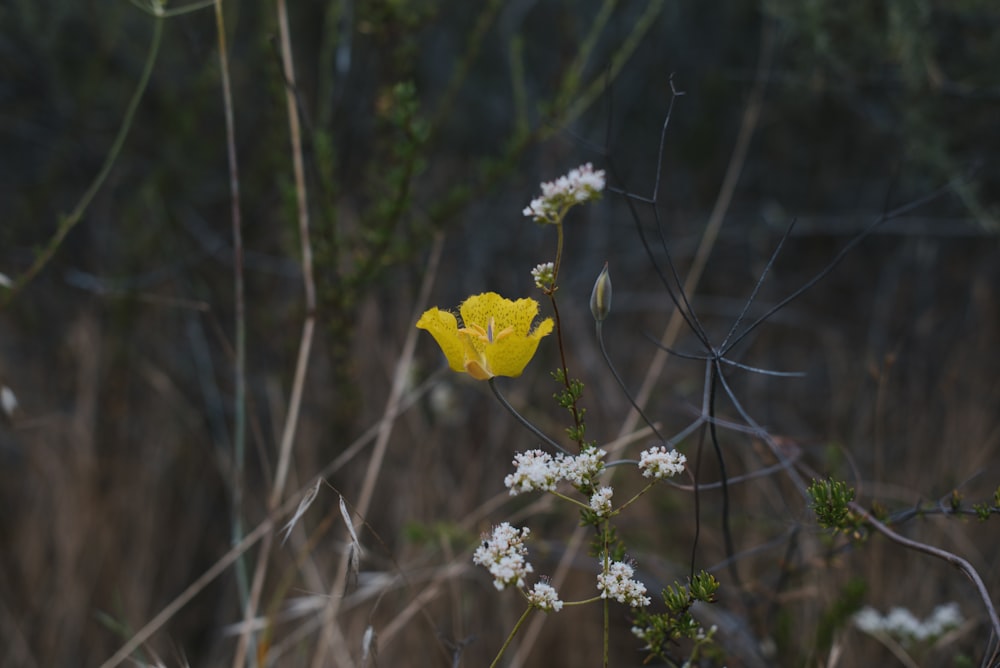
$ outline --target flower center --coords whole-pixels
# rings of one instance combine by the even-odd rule
[[[478,339],[488,344],[492,344],[505,338],[514,332],[514,326],[509,326],[497,332],[494,317],[490,316],[485,329],[479,324],[472,323],[458,331]]]

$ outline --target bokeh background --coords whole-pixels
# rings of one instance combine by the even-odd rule
[[[615,289],[613,316],[604,324],[609,352],[633,392],[641,386],[673,308],[656,269],[688,280],[700,243],[710,251],[690,300],[714,342],[721,342],[786,230],[795,221],[750,313],[758,316],[807,283],[857,240],[824,280],[774,315],[733,351],[744,364],[806,375],[784,378],[733,371],[729,379],[744,408],[813,470],[850,481],[862,502],[894,511],[931,508],[897,527],[906,535],[960,553],[977,567],[995,596],[1000,589],[995,524],[932,510],[994,501],[1000,465],[1000,169],[1000,8],[988,0],[869,2],[491,2],[338,0],[289,4],[317,286],[316,324],[286,499],[323,474],[327,482],[285,545],[272,544],[261,609],[260,659],[270,665],[312,665],[321,613],[345,545],[337,492],[353,505],[371,458],[370,440],[349,451],[382,417],[416,313],[484,291],[539,298],[528,271],[554,255],[555,234],[520,215],[540,183],[585,162],[616,171],[602,200],[570,214],[559,295],[570,370],[585,382],[588,434],[603,444],[617,437],[630,407],[601,360],[587,303],[593,279],[608,260]],[[211,7],[166,19],[151,78],[110,175],[45,267],[0,310],[0,380],[20,404],[0,424],[0,665],[97,666],[228,551],[236,515],[247,533],[265,519],[305,311],[286,103],[274,3],[225,3],[243,225],[247,352],[247,435],[243,478],[234,483],[234,249],[216,19]],[[579,518],[567,506],[507,497],[502,482],[514,451],[536,446],[482,385],[446,372],[431,338],[419,335],[404,412],[396,417],[361,539],[367,554],[335,621],[344,649],[330,665],[360,664],[364,628],[380,631],[380,665],[487,665],[522,610],[513,592],[498,593],[469,559],[480,532],[506,519],[531,525],[536,572],[553,573]],[[848,623],[858,606],[903,607],[924,618],[939,604],[956,600],[968,622],[935,645],[907,649],[916,665],[977,665],[988,642],[986,615],[970,584],[952,568],[878,538],[854,545],[821,532],[787,475],[778,473],[732,488],[730,516],[736,555],[726,555],[719,494],[703,493],[696,566],[716,572],[724,588],[706,623],[719,623],[727,665],[883,665],[901,659]],[[134,3],[11,0],[0,7],[0,272],[14,281],[29,269],[100,170],[143,71],[156,19]],[[202,588],[132,658],[171,665],[226,665],[234,656],[245,574],[233,566]],[[621,533],[653,594],[688,572],[696,523],[691,495],[660,487],[621,517]],[[539,635],[508,653],[518,666],[595,665],[600,650],[601,608],[587,605],[547,617]],[[672,357],[654,378],[647,411],[666,433],[679,432],[701,409],[704,363]],[[560,436],[567,417],[551,399],[557,352],[551,336],[523,376],[499,383],[512,403],[548,433]],[[757,438],[723,429],[728,474],[739,475],[773,463]],[[644,657],[621,609],[612,631],[614,666],[639,665]],[[590,596],[594,564],[577,555],[564,598]],[[881,214],[941,191],[939,196],[857,238]],[[720,396],[718,417],[739,423],[738,409]],[[718,467],[706,450],[701,475],[714,481]],[[723,217],[717,238],[705,237],[713,212]],[[703,353],[684,330],[674,346]],[[250,572],[260,554],[251,548],[242,562]],[[417,299],[430,272],[430,304]],[[638,482],[622,475],[620,496]],[[694,460],[694,437],[681,446]]]

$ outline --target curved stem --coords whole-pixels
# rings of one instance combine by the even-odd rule
[[[32,264],[0,298],[0,308],[9,303],[13,297],[35,278],[55,254],[65,238],[81,219],[91,202],[106,180],[119,156],[132,125],[140,102],[147,88],[158,54],[161,42],[164,18],[157,14],[149,50],[139,81],[127,107],[122,123],[100,170],[73,210],[60,219],[56,232],[37,256]]]
[[[236,545],[243,538],[243,501],[245,461],[246,423],[246,344],[245,285],[243,273],[243,259],[244,255],[238,162],[236,150],[235,128],[225,20],[221,0],[215,0],[215,13],[224,117],[230,192],[231,224],[233,244],[234,329],[235,335],[234,368],[234,408],[233,465],[231,498],[232,510],[231,542]],[[250,596],[246,562],[242,556],[236,563],[237,587],[241,606],[245,608]]]
[[[985,584],[973,565],[965,559],[951,552],[907,538],[897,533],[878,520],[860,505],[852,501],[848,506],[851,510],[863,518],[871,527],[891,540],[905,547],[942,559],[959,569],[972,581],[984,604],[992,625],[992,630],[995,637],[1000,639],[1000,619]],[[996,665],[991,661],[997,658],[996,652],[988,665]]]
[[[529,605],[525,611],[521,616],[513,628],[491,664],[489,668],[493,668],[499,664],[498,663],[520,628],[526,620],[532,610],[532,606]]]
[[[596,327],[596,335],[602,355],[608,367],[612,373],[620,388],[634,409],[645,423],[652,429],[657,438],[661,442],[665,440],[656,427],[648,418],[630,393],[611,360],[607,352],[603,338],[602,321],[595,321]]]
[[[491,378],[487,381],[490,388],[498,400],[511,414],[519,422],[535,435],[549,445],[567,455],[572,454],[553,440],[520,414],[506,399],[500,392],[495,383],[495,378]]]

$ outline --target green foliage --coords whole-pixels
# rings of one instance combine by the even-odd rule
[[[591,511],[581,510],[581,526],[593,526],[596,530],[589,546],[589,555],[602,560],[606,554],[611,561],[625,561],[627,549],[624,542],[619,536],[616,527],[611,523],[595,517]]]
[[[579,406],[579,401],[583,396],[584,383],[578,379],[571,378],[567,379],[563,368],[557,368],[551,374],[553,379],[565,387],[553,395],[558,405],[568,410],[576,423],[566,428],[566,434],[570,440],[579,444],[581,449],[590,446],[595,446],[596,442],[592,441],[586,441],[586,426],[584,420],[586,413],[586,408]]]
[[[850,531],[857,528],[858,521],[847,505],[854,500],[854,490],[845,483],[830,479],[823,481],[814,481],[807,490],[811,500],[811,504],[820,526],[838,531]]]
[[[963,495],[957,490],[953,490],[950,496],[949,500],[949,504],[952,512],[957,512],[962,508]]]
[[[676,582],[662,591],[661,595],[667,608],[666,612],[655,614],[645,609],[638,610],[635,614],[634,625],[635,633],[647,643],[646,649],[652,657],[658,657],[669,662],[677,642],[682,639],[689,639],[698,642],[711,641],[712,632],[706,635],[697,620],[691,615],[690,610],[695,601],[706,603],[716,602],[716,594],[720,584],[711,574],[701,570],[686,586]]]

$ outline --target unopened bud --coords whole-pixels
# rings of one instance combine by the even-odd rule
[[[595,282],[590,301],[590,306],[593,316],[597,322],[601,322],[606,318],[610,311],[612,298],[612,284],[609,275],[607,261],[602,271]]]

